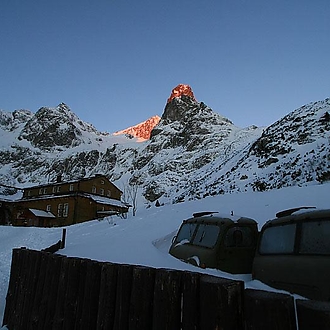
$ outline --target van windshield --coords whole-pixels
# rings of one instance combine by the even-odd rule
[[[259,251],[262,254],[289,254],[294,252],[295,235],[296,229],[296,224],[290,224],[286,225],[270,227],[266,228],[262,234]]]
[[[197,231],[196,235],[193,241],[193,244],[205,247],[209,247],[210,248],[214,246],[216,244],[218,236],[219,236],[220,228],[219,226],[207,224],[200,224]]]
[[[176,242],[181,243],[186,243],[190,242],[193,234],[196,228],[197,224],[195,223],[187,223],[182,225],[178,233],[176,240]]]
[[[329,241],[330,233],[330,219],[323,221],[304,222],[302,225],[302,229],[300,247],[299,252],[305,254],[322,254],[320,255],[330,254],[330,239]]]

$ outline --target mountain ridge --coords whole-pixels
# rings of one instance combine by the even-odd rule
[[[0,111],[0,182],[12,186],[25,186],[54,180],[61,173],[64,180],[86,177],[99,173],[104,174],[120,187],[136,186],[148,205],[158,200],[162,203],[173,203],[219,194],[254,190],[261,191],[293,185],[319,184],[330,180],[330,152],[329,148],[330,132],[329,123],[330,99],[311,103],[293,111],[273,124],[265,128],[254,127],[238,128],[228,119],[215,112],[205,104],[188,95],[182,94],[168,101],[159,122],[151,130],[150,139],[142,141],[123,129],[121,134],[108,134],[97,131],[94,126],[83,122],[63,103],[54,108],[42,108],[35,114],[25,110],[18,110],[11,113]]]

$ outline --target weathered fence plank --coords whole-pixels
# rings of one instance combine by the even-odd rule
[[[87,267],[88,259],[80,259],[79,275],[78,292],[77,298],[76,315],[74,327],[71,329],[81,329],[82,325],[83,310],[84,300],[85,290],[85,286],[87,274]]]
[[[200,283],[201,273],[185,272],[182,277],[183,287],[183,294],[182,317],[182,330],[196,330],[200,329]]]
[[[22,284],[21,280],[24,276],[25,269],[24,268],[24,259],[25,255],[24,252],[24,248],[20,249],[13,249],[12,256],[11,273],[6,300],[6,305],[4,313],[3,324],[9,326],[7,327],[14,328],[17,324],[20,313],[19,307],[20,308],[19,302],[21,298],[22,292],[21,293],[23,282]]]
[[[116,301],[117,281],[117,277],[118,265],[110,263],[104,263],[101,270],[100,288],[99,305],[98,309],[97,326],[97,330],[112,330],[114,325],[115,313]]]
[[[79,330],[87,330],[96,329],[98,308],[98,303],[100,286],[101,268],[101,263],[94,261],[90,260],[86,260],[86,275],[85,279],[84,296],[82,310],[81,324]]]
[[[308,330],[312,329],[323,330],[330,330],[330,301],[325,302],[319,301],[301,300],[297,300],[296,302],[299,330]]]
[[[132,283],[133,265],[118,265],[117,287],[116,290],[116,299],[115,316],[114,325],[113,329],[118,330],[128,329],[129,323],[129,319],[130,301],[131,295]]]
[[[258,290],[246,289],[245,292],[245,314],[246,330],[265,330],[263,329],[272,330],[295,330],[296,326],[294,304],[293,298],[289,295]]]
[[[44,322],[43,329],[53,329],[54,318],[56,310],[56,307],[58,291],[62,260],[64,257],[59,255],[49,254],[49,267],[50,286],[43,288],[45,293],[47,290],[48,298],[46,305],[46,310]]]
[[[64,301],[66,293],[68,280],[69,264],[70,260],[66,257],[63,257],[60,268],[60,272],[58,284],[57,288],[57,298],[56,303],[53,323],[52,330],[60,330],[64,328],[63,326],[64,318]]]
[[[200,323],[201,329],[215,329],[232,330],[243,329],[243,310],[242,305],[244,293],[244,282],[224,279],[212,276],[202,276],[200,282]]]
[[[31,306],[31,302],[33,302],[35,297],[36,289],[38,285],[39,278],[39,274],[41,259],[41,254],[37,251],[33,251],[27,250],[29,251],[28,253],[30,257],[29,260],[30,265],[30,269],[28,274],[29,280],[28,287],[29,293],[28,297],[25,298],[27,302],[26,307],[24,314],[26,313],[27,317],[24,322],[22,323],[27,325],[27,329],[29,330],[33,330],[32,319]]]
[[[152,315],[153,322],[153,329],[162,330],[175,330],[181,328],[181,303],[182,297],[181,282],[182,272],[173,270],[165,269],[158,269],[156,275],[155,280],[154,301],[153,316]]]
[[[21,264],[20,259],[20,249],[13,249],[12,256],[10,276],[7,293],[6,300],[6,304],[4,312],[3,322],[2,325],[6,325],[11,326],[16,307],[16,302],[18,295],[17,291],[18,289],[18,285],[20,273]]]
[[[64,266],[64,270],[63,285],[64,289],[63,298],[61,302],[61,306],[62,310],[59,315],[63,315],[62,325],[62,329],[67,329],[65,330],[73,329],[76,321],[78,304],[79,290],[80,278],[81,266],[82,260],[75,258],[66,258],[67,265]]]
[[[155,273],[155,269],[148,267],[136,266],[133,270],[132,288],[130,305],[129,318],[129,330],[147,330],[152,329],[152,322],[153,300],[154,291]]]
[[[36,275],[37,279],[37,283],[36,285],[33,299],[31,299],[30,304],[30,311],[31,315],[30,322],[30,328],[35,329],[42,328],[40,324],[42,316],[41,303],[43,300],[43,294],[46,277],[47,267],[48,267],[49,257],[47,253],[39,252],[40,260],[39,272]],[[27,250],[27,253],[30,253],[30,250]],[[47,291],[49,288],[47,286]]]
[[[25,298],[27,297],[28,285],[29,262],[29,254],[28,254],[26,249],[22,249],[20,252],[21,256],[20,261],[22,263],[20,271],[19,281],[18,284],[18,297],[16,301],[16,312],[14,316],[14,324],[19,327],[20,327],[25,324],[24,323],[26,318],[26,315],[24,315],[24,307],[26,312],[27,308],[26,304],[28,303]]]

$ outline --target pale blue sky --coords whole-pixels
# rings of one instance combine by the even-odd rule
[[[156,114],[161,115],[171,91],[179,83],[190,84],[198,101],[203,102],[241,127],[252,125],[267,126],[304,104],[330,97],[330,0],[210,0],[206,1],[134,0],[0,0],[0,109],[11,111],[22,108],[35,112],[42,106],[55,106],[64,101],[82,120],[92,123],[98,130],[113,132],[138,123]]]

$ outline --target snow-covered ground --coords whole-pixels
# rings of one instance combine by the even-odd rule
[[[96,220],[67,227],[67,234],[66,247],[59,252],[64,255],[90,258],[96,260],[145,265],[154,267],[169,268],[197,271],[223,277],[244,280],[247,287],[252,288],[271,289],[258,281],[252,280],[250,275],[233,275],[210,269],[203,270],[182,262],[169,255],[168,251],[172,238],[182,221],[198,211],[217,211],[228,214],[232,211],[237,215],[242,215],[256,219],[260,227],[268,220],[275,217],[275,213],[281,210],[301,206],[315,206],[319,208],[330,208],[330,184],[324,184],[305,187],[291,187],[265,192],[227,194],[179,204],[145,209],[143,205],[138,206],[137,215],[124,220],[116,217],[110,218],[100,221]],[[24,228],[20,227],[0,226],[0,321],[2,321],[9,278],[12,249],[16,247],[25,247],[38,250],[47,247],[61,239],[62,228]]]

